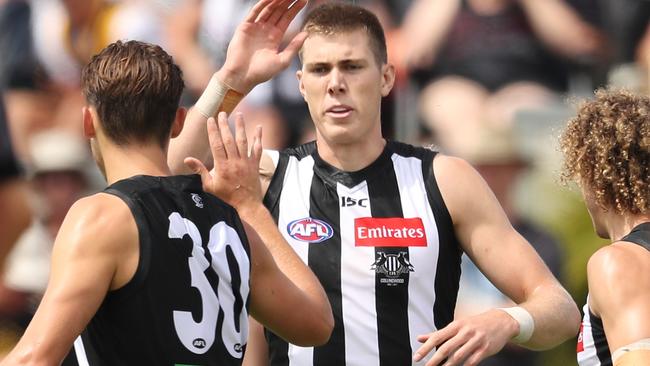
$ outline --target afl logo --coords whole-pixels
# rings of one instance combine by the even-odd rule
[[[202,349],[206,347],[206,342],[204,339],[200,338],[197,338],[192,342],[193,346],[194,346],[199,349]]]
[[[305,242],[318,243],[333,237],[333,229],[329,224],[321,220],[309,218],[306,218],[295,220],[291,222],[287,225],[287,232],[293,239]]]

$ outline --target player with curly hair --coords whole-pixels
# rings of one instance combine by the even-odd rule
[[[650,181],[650,98],[620,90],[602,89],[597,91],[595,99],[581,104],[576,117],[570,120],[560,142],[565,157],[564,168],[564,179],[579,183],[596,232],[601,237],[610,239],[612,243],[598,250],[590,259],[588,265],[589,295],[584,310],[584,317],[577,348],[579,365],[650,365],[650,275]]]

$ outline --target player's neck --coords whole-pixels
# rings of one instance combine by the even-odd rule
[[[171,175],[171,171],[167,164],[167,151],[156,144],[148,144],[146,145],[121,147],[113,145],[103,148],[103,158],[107,182],[109,185],[120,180],[132,177],[138,175],[165,176]]]
[[[368,166],[376,160],[383,152],[386,141],[380,135],[379,138],[369,138],[361,142],[349,144],[335,144],[329,143],[323,139],[317,139],[317,146],[319,155],[324,161],[333,166],[344,171],[352,172],[360,170]]]
[[[642,223],[646,222],[650,222],[650,214],[628,215],[613,215],[609,219],[607,223],[607,231],[612,242],[618,241],[619,240],[626,235],[635,227]]]

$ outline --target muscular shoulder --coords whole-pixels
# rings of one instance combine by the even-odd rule
[[[473,206],[475,207],[489,203],[492,196],[491,192],[482,178],[479,174],[469,163],[462,159],[441,154],[437,154],[433,161],[433,166],[434,174],[442,196],[455,223],[462,212],[465,212]]]
[[[650,291],[650,280],[647,275],[650,270],[650,252],[635,244],[623,242],[617,242],[599,249],[588,261],[588,278],[591,301],[590,305],[595,313],[599,314],[605,311],[616,311],[643,296],[647,298]]]
[[[64,244],[78,246],[77,250],[84,251],[108,250],[119,252],[132,240],[137,240],[137,228],[133,217],[127,205],[118,197],[104,193],[99,193],[79,200],[70,208],[59,234],[64,236]],[[57,243],[62,241],[57,236]],[[94,245],[84,245],[90,242]]]

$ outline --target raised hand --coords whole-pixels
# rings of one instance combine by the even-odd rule
[[[451,366],[455,365],[474,366],[487,357],[496,353],[503,348],[506,344],[518,331],[516,323],[508,314],[500,310],[494,309],[481,314],[452,322],[446,327],[435,332],[418,336],[417,340],[424,344],[415,352],[414,361],[420,361],[425,357],[436,347],[436,351],[425,366],[434,366],[438,365]]]
[[[268,80],[287,67],[302,45],[307,36],[304,32],[297,34],[283,50],[279,50],[283,37],[290,23],[305,5],[308,0],[260,0],[251,10],[242,23],[238,26],[228,47],[226,60],[220,72],[224,82],[234,89],[243,94],[247,93],[256,85]]]
[[[207,126],[210,148],[214,162],[214,168],[209,172],[202,162],[195,158],[186,158],[185,163],[195,172],[200,174],[204,190],[218,197],[238,210],[261,205],[262,197],[259,175],[259,164],[262,152],[261,139],[262,130],[260,125],[256,129],[250,155],[248,148],[248,144],[245,132],[243,116],[239,112],[235,119],[235,132],[234,136],[229,127],[226,112],[220,112],[217,121],[213,118],[208,119]]]

